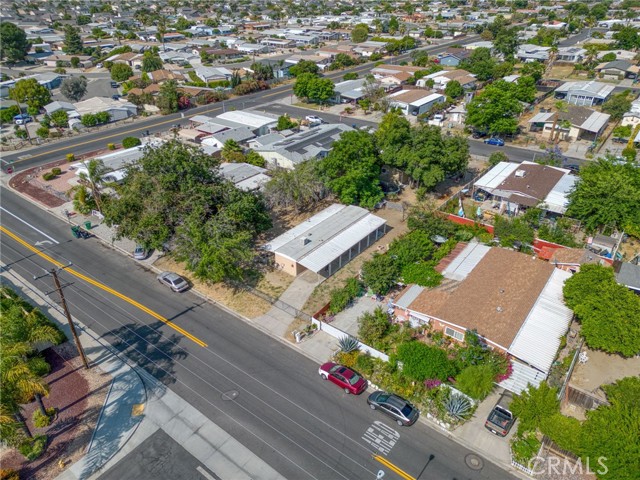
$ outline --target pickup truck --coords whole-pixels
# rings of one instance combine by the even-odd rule
[[[509,409],[509,406],[513,398],[511,393],[505,390],[502,395],[490,413],[485,423],[485,427],[493,433],[499,436],[505,437],[509,432],[515,421],[515,417]]]

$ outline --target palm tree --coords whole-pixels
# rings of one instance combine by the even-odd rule
[[[87,172],[82,172],[79,174],[80,184],[88,188],[96,204],[98,211],[102,212],[102,201],[100,189],[100,184],[102,181],[102,177],[106,174],[107,170],[102,160],[100,159],[91,159],[83,165],[87,168]]]
[[[566,112],[568,108],[568,104],[563,100],[557,100],[554,105],[557,111],[554,116],[554,122],[552,126],[551,133],[549,139],[551,143],[556,133],[556,128],[559,120],[560,112]]]

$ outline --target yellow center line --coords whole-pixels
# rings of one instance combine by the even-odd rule
[[[159,320],[202,347],[207,347],[206,343],[164,317],[138,302],[103,284],[85,275],[70,268],[64,268],[65,271],[78,278],[117,297],[142,311]],[[4,227],[0,225],[0,230],[11,238],[42,258],[59,268],[63,268],[64,265],[33,246],[21,238]]]
[[[393,464],[385,458],[381,456],[377,455],[373,455],[373,458],[380,463],[394,472],[405,480],[416,480],[415,478]]]

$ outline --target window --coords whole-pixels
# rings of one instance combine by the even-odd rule
[[[444,334],[448,336],[452,337],[460,341],[464,341],[464,334],[453,329],[448,327],[445,327]]]

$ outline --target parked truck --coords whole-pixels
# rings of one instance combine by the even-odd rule
[[[509,409],[513,397],[511,392],[505,390],[496,404],[490,413],[485,423],[485,427],[493,433],[499,436],[505,437],[509,432],[515,421],[515,417]]]

